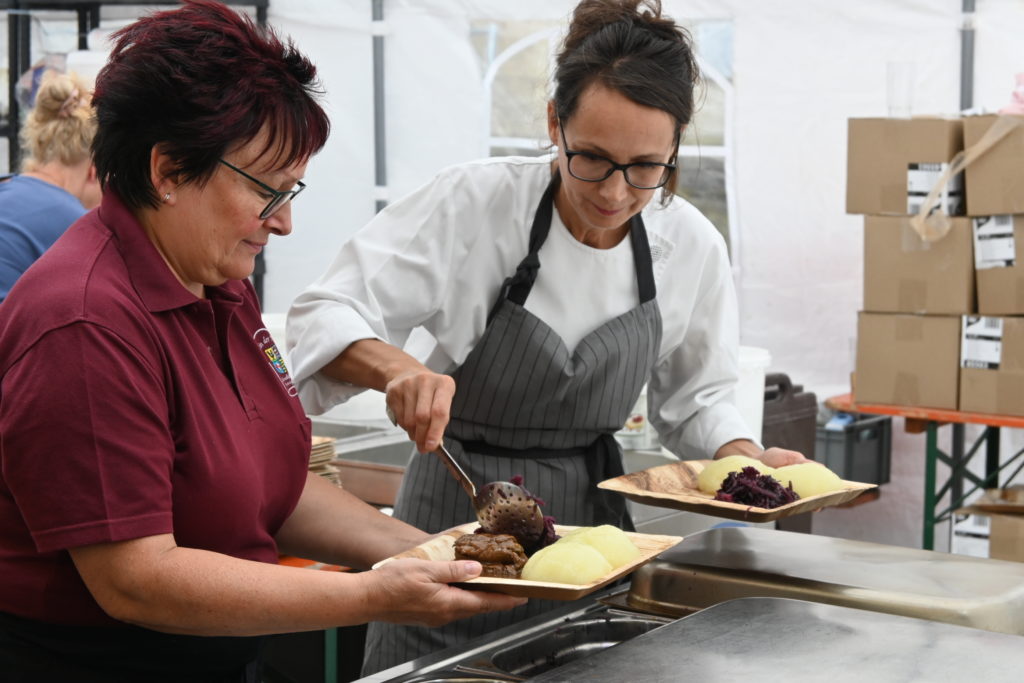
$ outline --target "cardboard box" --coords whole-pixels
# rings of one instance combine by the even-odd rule
[[[974,216],[1024,213],[1024,166],[1020,163],[1024,156],[1024,125],[1014,130],[969,165],[965,171],[965,180],[968,214]],[[969,147],[978,141],[997,119],[998,115],[967,116],[963,120],[964,145]]]
[[[903,405],[955,410],[957,406],[959,371],[960,317],[860,312],[859,316],[854,399],[858,403]]]
[[[991,521],[989,543],[989,558],[1024,562],[1024,515],[1018,514],[1011,515],[1007,514],[990,514]]]
[[[978,305],[978,313],[985,315],[1015,315],[1024,314],[1024,214],[977,217],[972,219],[972,231],[974,235],[974,251]]]
[[[394,506],[404,473],[404,468],[391,465],[340,459],[330,461],[339,471],[339,477],[343,488],[365,502],[381,506]]]
[[[959,521],[954,520],[953,535],[951,539],[950,552],[954,554],[966,555],[974,557],[985,558],[989,557],[990,518],[986,515],[972,514]]]
[[[1024,318],[1001,317],[964,316],[961,325],[960,397],[959,406],[961,411],[1001,415],[1024,416]]]
[[[1024,486],[1017,485],[1001,489],[988,489],[975,503],[970,506],[956,510],[956,514],[966,514],[988,519],[989,523],[989,543],[988,558],[1024,562]]]
[[[926,118],[898,119],[865,118],[848,120],[847,213],[878,215],[908,215],[916,213],[908,188],[913,186],[918,205],[938,177],[938,169],[916,168],[922,164],[948,164],[956,153],[963,149],[963,127],[960,119]],[[952,191],[944,208],[948,215],[963,214],[962,177],[956,177],[960,189]]]
[[[864,224],[864,310],[872,312],[892,312],[946,314],[968,314],[976,312],[972,223],[969,218],[952,218],[953,227],[945,237],[935,242],[923,241],[911,227],[909,217],[866,216]]]

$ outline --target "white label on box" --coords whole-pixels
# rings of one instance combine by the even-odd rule
[[[974,243],[975,265],[977,270],[1003,267],[1011,267],[1015,265],[1015,249],[1013,215],[996,215],[973,218],[973,237]]]
[[[908,214],[917,214],[929,193],[948,167],[948,163],[912,163],[908,165],[907,180],[907,206]],[[938,207],[948,215],[960,215],[964,213],[964,182],[962,173],[958,173],[949,179],[940,196]]]
[[[998,317],[976,316],[962,316],[961,358],[961,368],[998,369],[1000,365],[1003,330],[1003,319]]]

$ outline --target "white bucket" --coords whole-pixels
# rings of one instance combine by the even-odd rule
[[[739,351],[739,380],[735,389],[736,405],[740,413],[750,428],[755,439],[760,441],[762,432],[765,388],[765,379],[766,371],[771,361],[770,353],[765,349],[756,347],[740,346]]]

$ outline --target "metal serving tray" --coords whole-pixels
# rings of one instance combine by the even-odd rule
[[[1024,564],[781,531],[737,527],[712,529],[691,536],[635,572],[625,602],[628,607],[650,613],[680,617],[731,599],[750,597],[782,597],[920,618],[1003,633],[1024,635]]]
[[[711,607],[605,650],[528,679],[537,683],[579,681],[591,683],[633,681],[674,683],[678,681],[785,681],[789,683],[925,683],[973,681],[988,683],[1019,683],[1024,656],[1024,638],[893,615],[778,598],[744,598]]]
[[[526,680],[548,671],[555,670],[571,661],[587,657],[663,626],[672,620],[667,618],[613,609],[596,601],[618,588],[605,589],[583,599],[529,619],[481,636],[464,644],[425,656],[360,679],[355,683],[488,683]]]

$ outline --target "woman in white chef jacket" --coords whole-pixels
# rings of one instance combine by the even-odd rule
[[[699,75],[689,35],[661,13],[657,0],[583,0],[576,9],[557,63],[555,96],[548,106],[548,130],[558,158],[493,158],[446,169],[431,182],[383,211],[344,245],[328,272],[296,299],[287,319],[290,353],[303,402],[311,412],[322,412],[367,387],[386,392],[386,402],[416,445],[395,506],[394,515],[432,533],[476,519],[468,498],[432,452],[441,438],[477,484],[523,475],[526,487],[546,502],[542,510],[562,524],[631,526],[621,497],[596,489],[596,483],[622,473],[621,451],[612,436],[624,423],[646,381],[651,421],[666,448],[687,459],[745,453],[776,467],[805,459],[796,452],[761,448],[733,404],[739,343],[736,304],[724,241],[705,217],[672,193],[678,144],[693,115],[693,90]],[[376,671],[474,637],[552,606],[538,600],[514,611],[461,621],[439,629],[370,624],[364,673]],[[401,350],[412,331],[420,326],[437,341],[431,353],[419,360]]]

